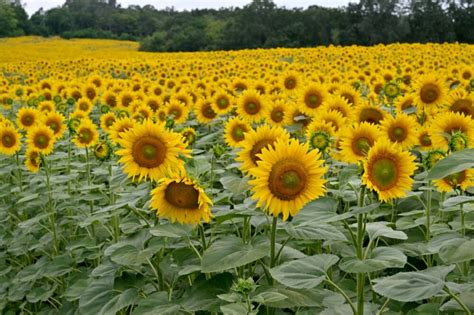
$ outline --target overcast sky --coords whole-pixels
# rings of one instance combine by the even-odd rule
[[[251,0],[118,0],[122,7],[126,7],[131,4],[143,6],[143,5],[150,4],[159,10],[167,7],[173,7],[177,10],[188,10],[198,8],[215,8],[236,6],[240,7],[251,2]],[[343,6],[350,2],[349,0],[273,0],[279,6],[285,6],[289,8],[297,7],[300,8],[305,8],[310,5],[317,5],[327,7],[336,7]],[[46,10],[63,4],[66,0],[24,0],[21,2],[25,4],[25,8],[29,15],[31,15],[37,11],[41,7]]]

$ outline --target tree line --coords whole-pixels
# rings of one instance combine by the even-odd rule
[[[40,9],[29,18],[19,0],[0,0],[0,37],[28,35],[53,36],[60,36],[64,38],[102,38],[140,41],[140,49],[146,51],[180,51],[225,50],[253,48],[294,47],[309,47],[319,45],[361,45],[386,44],[396,42],[453,42],[474,43],[474,0],[362,0],[358,3],[352,3],[340,8],[328,8],[317,6],[311,6],[305,9],[290,9],[278,6],[270,0],[255,0],[241,8],[199,9],[188,11],[177,11],[172,8],[157,10],[152,5],[122,7],[113,0],[68,0],[60,7],[47,10]]]

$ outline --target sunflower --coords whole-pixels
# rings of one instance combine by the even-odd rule
[[[121,109],[122,108],[128,108],[133,101],[135,100],[134,95],[130,92],[126,91],[122,91],[118,96],[118,103]]]
[[[48,155],[48,154],[52,153],[54,146],[55,138],[53,130],[49,127],[42,124],[38,124],[29,130],[27,134],[27,143],[28,149],[35,150],[44,155]]]
[[[254,179],[249,181],[253,192],[252,199],[257,200],[257,206],[263,208],[270,214],[276,217],[282,214],[283,220],[287,220],[290,215],[294,216],[309,202],[321,196],[325,193],[325,181],[323,177],[326,170],[322,165],[323,161],[320,154],[317,150],[310,151],[308,144],[301,144],[297,140],[279,139],[273,145],[262,150],[259,156],[258,167],[253,168],[250,172]]]
[[[396,117],[389,116],[382,121],[380,126],[383,133],[383,137],[386,137],[390,142],[395,143],[402,149],[408,149],[417,143],[417,134],[416,130],[418,126],[417,122],[414,118],[403,113],[399,113]]]
[[[291,118],[287,110],[287,106],[284,100],[280,99],[276,100],[269,105],[271,106],[266,107],[266,112],[265,116],[266,122],[272,125],[285,126],[291,124]]]
[[[117,108],[118,104],[118,100],[116,94],[110,91],[106,91],[102,97],[102,102],[109,106],[109,107],[114,109]]]
[[[46,114],[55,110],[55,103],[51,101],[42,101],[42,102],[38,104],[38,110],[43,113],[47,113]]]
[[[242,149],[238,154],[236,160],[242,163],[241,168],[244,172],[248,172],[251,169],[257,166],[257,162],[261,159],[257,155],[261,153],[263,148],[270,147],[280,138],[287,141],[289,140],[289,135],[287,131],[281,127],[277,126],[270,127],[269,125],[262,125],[255,130],[251,130],[246,133],[241,145]]]
[[[371,123],[376,125],[380,124],[382,120],[388,116],[388,115],[389,114],[377,106],[366,103],[360,105],[356,107],[355,112],[355,117],[356,121],[360,123],[365,122]]]
[[[266,107],[264,98],[255,90],[245,90],[239,98],[237,108],[237,112],[242,119],[249,122],[257,122],[261,120],[264,116]]]
[[[76,134],[73,141],[79,148],[85,148],[94,146],[97,143],[99,136],[96,125],[88,119],[82,119],[79,126],[76,130]]]
[[[107,141],[100,141],[94,146],[93,153],[96,158],[101,161],[105,161],[109,159],[113,151],[112,148],[111,144]]]
[[[473,119],[467,117],[460,113],[446,112],[445,113],[441,113],[435,116],[432,126],[433,141],[434,147],[442,149],[446,149],[449,144],[452,134],[459,132],[463,133],[465,135],[468,142],[468,146],[470,147],[474,145],[474,128]]]
[[[189,145],[193,144],[196,140],[196,133],[195,129],[191,127],[186,127],[188,128],[185,128],[180,132],[183,137],[184,141]]]
[[[352,106],[356,106],[360,105],[361,101],[361,99],[358,91],[349,85],[342,85],[338,90],[336,94],[342,97]]]
[[[322,112],[318,115],[318,120],[321,120],[331,124],[336,132],[342,127],[343,127],[347,120],[342,116],[340,112],[330,110],[332,111]]]
[[[378,139],[383,137],[381,132],[377,125],[375,125],[365,122],[364,122],[354,126],[346,127],[339,132],[340,140],[339,145],[340,151],[339,155],[340,159],[349,163],[357,163],[365,159],[370,149]]]
[[[428,126],[422,126],[424,127],[420,127],[417,131],[417,143],[420,150],[427,151],[431,150],[434,148],[432,138],[432,132],[430,127]]]
[[[180,134],[165,129],[164,124],[156,124],[149,120],[145,120],[142,124],[137,124],[132,128],[124,132],[118,142],[123,148],[117,151],[117,155],[120,156],[119,162],[124,165],[124,172],[134,179],[138,176],[138,181],[149,179],[156,181],[168,173],[171,172],[184,170],[184,163],[179,157],[179,155],[189,156],[190,150],[186,149],[186,145]]]
[[[21,148],[21,140],[20,133],[12,126],[14,125],[4,123],[0,123],[0,154],[8,155],[12,155],[18,152]]]
[[[59,113],[54,111],[49,113],[42,118],[42,123],[52,129],[55,137],[58,139],[62,138],[66,130],[66,125],[64,124],[65,118],[62,114]]]
[[[284,73],[281,78],[281,85],[284,90],[289,91],[297,91],[298,88],[300,83],[300,78],[298,73],[293,71],[289,71],[285,73]]]
[[[180,124],[185,123],[189,114],[189,108],[185,106],[182,102],[179,102],[175,100],[174,101],[172,100],[171,102],[166,104],[165,109],[167,116],[172,118],[176,124]]]
[[[100,125],[101,129],[108,133],[110,133],[112,127],[117,119],[117,118],[114,112],[109,112],[102,115],[101,114],[100,121]]]
[[[241,146],[242,142],[245,138],[246,133],[251,129],[246,122],[241,119],[237,117],[233,117],[228,120],[224,127],[224,139],[227,144],[232,147],[236,147]]]
[[[145,105],[155,113],[161,106],[161,101],[156,97],[149,97],[144,101]]]
[[[435,180],[433,182],[438,191],[447,193],[451,192],[455,189],[459,189],[463,191],[470,187],[474,185],[474,169],[467,169],[447,176],[441,179]]]
[[[451,112],[464,114],[474,120],[474,97],[469,94],[465,92],[459,91],[455,91],[457,92],[452,92],[449,96],[448,104],[446,107],[447,110]]]
[[[19,109],[17,113],[17,117],[16,121],[19,128],[27,131],[34,127],[35,125],[39,120],[41,116],[41,114],[37,109],[26,107],[24,107]]]
[[[207,99],[202,99],[197,102],[197,103],[194,110],[196,117],[199,123],[206,124],[212,121],[217,117],[217,113],[214,110],[211,104],[211,103],[212,102]]]
[[[407,94],[403,96],[398,98],[397,98],[394,104],[397,113],[401,113],[401,112],[409,114],[416,113],[416,107],[414,103],[415,102],[414,100],[415,98],[413,94]]]
[[[415,99],[415,103],[423,109],[428,112],[435,110],[437,106],[444,103],[446,96],[446,88],[444,84],[441,79],[437,78],[433,75],[426,75],[421,77],[420,77],[418,81],[415,86],[416,93],[414,94]]]
[[[362,182],[370,189],[375,190],[378,194],[379,200],[384,201],[388,201],[397,198],[404,197],[411,188],[413,181],[411,177],[416,169],[415,157],[408,152],[401,150],[394,144],[383,138],[375,143],[368,152],[367,158],[364,162],[364,173],[362,177]]]
[[[305,114],[310,116],[314,116],[322,105],[328,98],[328,94],[327,89],[324,85],[313,83],[299,90],[298,97],[298,101],[299,109]]]
[[[212,204],[211,200],[197,182],[186,176],[180,174],[176,174],[170,178],[163,178],[158,181],[156,188],[151,191],[151,202],[150,207],[157,211],[157,216],[170,219],[173,223],[177,221],[182,224],[198,224],[202,221],[207,222],[211,220],[212,214],[210,208]]]
[[[231,111],[233,107],[233,97],[227,93],[223,90],[218,90],[214,95],[211,104],[212,108],[216,114],[225,114]]]
[[[343,117],[348,119],[352,121],[354,117],[354,111],[346,99],[341,96],[337,95],[331,95],[327,100],[323,106],[321,108],[321,112],[334,111],[336,111],[340,113]]]
[[[76,101],[76,109],[74,110],[78,111],[88,114],[93,111],[93,105],[89,99],[87,98],[82,98]]]
[[[41,165],[41,160],[40,151],[36,150],[37,149],[32,149],[28,148],[25,154],[25,158],[24,162],[26,169],[33,173],[37,173]]]

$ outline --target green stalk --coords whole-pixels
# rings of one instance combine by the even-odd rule
[[[432,199],[431,182],[428,182],[427,200],[426,203],[425,211],[426,221],[425,226],[426,224],[426,232],[425,237],[427,244],[431,239],[431,213]],[[431,255],[427,255],[427,263],[428,267],[432,267]]]
[[[46,184],[48,192],[48,219],[51,226],[51,230],[53,235],[53,252],[52,256],[54,256],[58,254],[59,248],[57,236],[56,223],[56,218],[54,209],[53,204],[53,199],[51,186],[50,181],[50,167],[46,158],[42,155],[41,154],[42,163],[44,164],[45,168],[46,180]]]
[[[202,246],[203,252],[207,249],[207,245],[206,242],[204,229],[202,224],[199,224],[198,229],[199,229],[199,233],[201,237]]]
[[[17,152],[16,155],[16,162],[18,174],[18,180],[20,191],[21,192],[23,192],[22,177],[22,173],[21,166],[19,158],[19,154]]]
[[[364,214],[358,214],[357,221],[357,241],[356,254],[358,259],[362,260],[364,259],[363,250],[363,245],[365,230],[365,218]],[[365,273],[357,273],[357,315],[364,315],[364,297],[365,277]],[[364,206],[365,186],[362,186],[360,191],[358,204],[360,208]]]
[[[118,242],[119,236],[120,236],[119,223],[119,216],[116,214],[114,214],[111,220],[113,233],[114,242]],[[108,168],[109,174],[109,204],[111,205],[115,204],[115,196],[112,187],[112,166],[109,162]]]
[[[87,145],[85,149],[86,155],[86,173],[87,181],[89,188],[89,190],[91,185],[90,166],[89,151]],[[94,211],[94,205],[93,200],[90,200],[89,202],[90,210],[90,214],[92,215]],[[95,237],[95,232],[94,223],[92,223],[91,226],[91,232],[94,239]]]

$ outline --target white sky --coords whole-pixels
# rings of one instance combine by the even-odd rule
[[[126,7],[131,4],[143,6],[143,5],[150,4],[159,9],[163,9],[167,7],[173,7],[177,10],[189,10],[197,8],[213,8],[217,9],[221,7],[241,7],[251,2],[251,0],[118,0],[122,7]],[[273,0],[279,6],[285,6],[288,8],[305,8],[311,5],[317,5],[325,7],[338,7],[343,6],[350,2],[349,0]],[[37,11],[41,7],[46,10],[52,8],[60,6],[66,1],[64,0],[23,0],[24,6],[27,12],[30,16]]]

